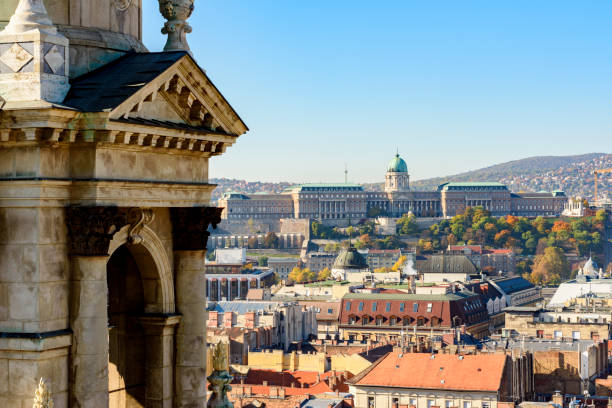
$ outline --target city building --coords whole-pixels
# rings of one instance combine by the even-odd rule
[[[341,301],[313,302],[306,302],[304,301],[300,304],[314,307],[316,311],[317,329],[317,339],[336,339],[338,335],[338,326],[340,314]]]
[[[496,337],[482,341],[482,353],[505,352],[514,355],[524,353],[532,354],[533,380],[533,388],[536,394],[534,399],[547,400],[557,392],[575,395],[584,395],[585,391],[592,395],[595,391],[595,380],[608,373],[608,341],[578,340],[569,338],[557,339],[545,339],[522,336]]]
[[[608,308],[599,309],[595,308],[584,309],[580,306],[550,309],[545,309],[540,307],[512,306],[504,309],[505,315],[505,329],[508,333],[537,338],[554,339],[589,339],[597,341],[610,339],[610,325],[612,321],[612,310]]]
[[[365,252],[366,258],[366,262],[372,270],[380,268],[390,268],[394,266],[394,265],[402,255],[401,249],[389,249],[385,250],[367,249]],[[408,256],[412,257],[414,254],[409,254]]]
[[[447,249],[447,254],[461,254],[467,256],[475,264],[477,268],[484,270],[489,270],[496,273],[500,271],[505,274],[513,274],[515,271],[515,257],[512,249],[485,249],[480,245],[449,245]]]
[[[82,407],[203,406],[206,400],[206,302],[203,285],[208,226],[219,224],[221,210],[208,205],[215,186],[209,182],[209,161],[232,145],[249,129],[192,55],[186,42],[191,12],[202,12],[193,1],[165,1],[160,8],[168,40],[163,52],[148,52],[142,42],[142,27],[152,22],[143,20],[142,0],[1,0],[0,5],[0,109],[0,211],[2,218],[0,285],[0,406],[30,407],[40,378],[47,379],[56,408]]]
[[[471,277],[475,277],[479,275],[479,268],[466,255],[458,255],[438,254],[422,256],[426,259],[417,259],[416,264],[416,268],[424,283],[464,282],[469,281]]]
[[[342,281],[347,280],[353,282],[362,282],[365,275],[369,274],[370,270],[366,260],[360,252],[352,246],[341,250],[337,256],[331,268],[331,278]]]
[[[416,408],[450,407],[473,408],[498,408],[498,402],[510,402],[515,403],[532,397],[533,393],[532,373],[533,368],[528,355],[512,357],[502,353],[467,355],[416,353],[409,353],[397,350],[390,353],[353,378],[348,381],[350,392],[354,395],[356,407],[379,408],[407,407]]]
[[[313,271],[320,271],[326,268],[331,270],[335,261],[338,255],[334,253],[322,252],[315,252],[309,251],[303,259],[306,267]]]
[[[225,194],[219,201],[219,206],[224,207],[222,218],[226,220],[278,220],[283,218],[314,219],[333,225],[345,225],[368,217],[368,212],[373,211],[377,216],[398,217],[410,212],[419,217],[451,217],[462,212],[468,207],[482,206],[496,216],[511,214],[527,216],[553,216],[561,214],[567,201],[565,194],[559,190],[549,193],[511,193],[507,186],[496,182],[449,182],[440,185],[436,191],[415,191],[410,188],[408,169],[405,161],[397,154],[389,163],[386,170],[384,191],[365,191],[362,185],[346,183],[304,184],[289,187],[279,194],[251,195],[236,193]]]
[[[247,269],[240,265],[213,265],[209,264],[204,268],[206,272],[205,279],[205,287],[206,299],[210,301],[245,299],[250,289],[270,288],[274,284],[275,280],[274,272],[269,268],[261,268]]]
[[[315,309],[311,307],[304,307],[296,302],[252,301],[235,301],[210,302],[207,306],[208,316],[207,325],[208,329],[223,329],[240,328],[253,329],[262,327],[271,329],[268,332],[270,336],[264,344],[287,350],[292,343],[308,340],[310,336],[316,336],[317,330]]]
[[[486,307],[482,300],[481,296],[468,291],[439,294],[417,294],[377,293],[370,294],[360,293],[349,293],[342,298],[339,327],[341,339],[361,341],[369,340],[376,341],[396,341],[403,338],[416,344],[431,336],[446,333],[455,333],[455,329],[459,329],[480,339],[489,333],[489,319]]]
[[[299,258],[280,257],[269,257],[267,263],[268,267],[282,280],[287,281],[289,273],[298,265]]]
[[[594,296],[600,296],[604,297],[608,296],[612,296],[612,279],[606,278],[598,279],[600,278],[592,279],[588,275],[582,274],[577,276],[577,278],[560,284],[554,293],[548,304],[549,307],[562,307],[564,306],[573,299],[585,296],[585,295],[590,294]]]

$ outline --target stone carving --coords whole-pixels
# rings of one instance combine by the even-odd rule
[[[222,208],[210,207],[173,207],[170,212],[172,224],[173,236],[173,246],[174,250],[205,250],[208,238],[210,234],[207,230],[209,225],[212,225],[214,229],[221,221],[221,216]]]
[[[230,383],[234,378],[229,374],[227,364],[227,346],[225,343],[219,342],[216,346],[213,352],[213,371],[211,375],[207,377],[209,384],[209,390],[213,392],[207,404],[207,407],[212,408],[233,408],[233,404],[228,399],[227,394],[231,389]]]
[[[190,51],[186,38],[186,34],[191,32],[192,28],[186,21],[190,16],[194,9],[194,0],[158,0],[160,13],[167,21],[161,31],[163,34],[167,34],[168,38],[163,51],[175,51],[179,50]]]
[[[108,255],[110,242],[116,232],[126,225],[130,225],[128,232],[128,241],[132,244],[140,244],[143,239],[140,235],[140,230],[154,219],[154,213],[152,209],[145,208],[103,207],[70,206],[66,208],[66,221],[70,242],[70,254],[84,256],[103,256]]]
[[[10,68],[13,72],[17,72],[33,59],[34,57],[20,45],[16,43],[13,43],[12,46],[0,55],[0,61],[1,61]]]
[[[51,69],[53,74],[60,74],[61,76],[62,69],[64,65],[64,48],[57,45],[53,45],[45,55],[44,59]]]
[[[66,208],[66,221],[70,242],[69,248],[71,255],[92,256],[104,256],[108,255],[109,245],[113,236],[119,229],[128,224],[127,217],[127,209],[116,207],[91,207],[71,206]]]
[[[36,390],[34,399],[33,408],[53,408],[54,404],[49,391],[42,377],[40,379],[38,386]]]
[[[132,0],[113,0],[113,4],[116,9],[120,11],[124,11],[128,9],[131,5],[132,4]]]
[[[128,216],[127,220],[131,227],[130,228],[128,234],[128,239],[130,243],[135,244],[140,244],[143,239],[139,234],[144,226],[149,224],[154,218],[154,213],[152,209],[131,208],[128,212]]]

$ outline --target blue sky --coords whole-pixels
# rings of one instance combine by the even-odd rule
[[[212,159],[210,176],[290,182],[343,181],[344,164],[348,165],[350,182],[382,182],[386,165],[397,149],[407,162],[412,179],[442,176],[535,155],[560,155],[612,151],[612,1],[520,1],[366,1],[196,0],[188,40],[196,59],[251,129],[224,156]],[[166,38],[159,31],[163,24],[156,1],[145,0],[144,43],[152,51],[162,50]]]

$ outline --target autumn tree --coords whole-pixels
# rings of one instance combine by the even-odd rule
[[[397,271],[401,270],[404,265],[406,264],[407,260],[407,256],[403,255],[401,255],[392,267],[391,270],[393,271]]]
[[[331,273],[330,269],[326,267],[318,273],[318,280],[322,281],[330,279]]]
[[[549,247],[545,249],[544,254],[537,255],[534,261],[531,272],[528,277],[531,282],[539,285],[558,284],[563,280],[569,278],[570,274],[570,267],[562,250],[557,247]]]
[[[263,242],[263,246],[266,248],[277,248],[279,243],[279,238],[272,230],[265,235]]]
[[[410,213],[405,213],[397,222],[396,230],[399,234],[408,235],[415,234],[419,232],[418,225],[416,221],[416,217]]]

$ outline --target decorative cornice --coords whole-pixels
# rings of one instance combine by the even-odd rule
[[[210,234],[207,230],[210,224],[215,228],[221,221],[221,216],[222,208],[210,207],[175,207],[170,210],[173,234],[173,250],[204,250],[207,245],[207,241]]]

